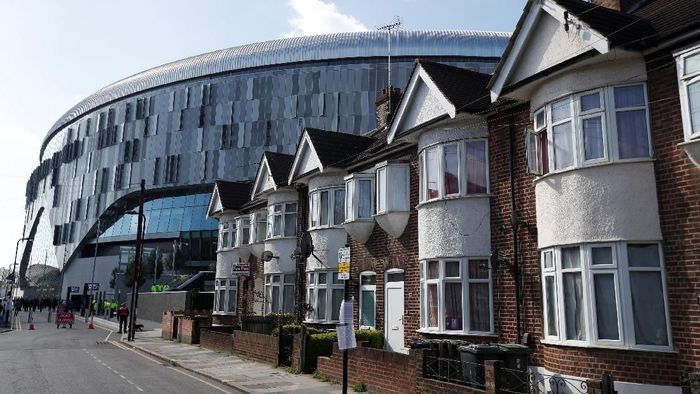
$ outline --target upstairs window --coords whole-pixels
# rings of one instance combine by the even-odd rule
[[[381,214],[391,212],[404,212],[409,211],[410,200],[409,179],[409,165],[406,163],[382,163],[377,166],[376,173],[376,186],[377,190],[376,207],[376,213]]]
[[[222,223],[221,225],[220,223],[219,234],[219,249],[221,250],[229,248],[229,245],[231,245],[230,234],[230,225],[227,223]]]
[[[281,203],[268,206],[267,229],[267,238],[290,237],[296,236],[296,226],[297,204],[298,203],[293,202],[289,203]]]
[[[239,247],[249,244],[250,232],[250,218],[249,214],[244,216],[236,217],[236,227],[238,232],[235,238],[236,242],[234,243],[234,247]]]
[[[266,235],[267,221],[266,214],[266,210],[256,212],[252,213],[251,212],[249,220],[250,226],[249,232],[250,234],[249,243],[251,244],[264,242]]]
[[[341,224],[345,221],[345,188],[329,188],[315,191],[309,192],[309,208],[310,206],[309,224],[311,229],[318,228],[337,226]]]
[[[689,141],[700,137],[700,47],[696,47],[677,56],[677,66],[683,124],[684,130],[685,140]]]
[[[367,219],[371,219],[373,214],[374,174],[367,174],[359,173],[346,177],[345,202],[345,220],[349,222],[357,220]]]
[[[452,142],[426,148],[420,155],[419,159],[420,195],[421,203],[442,198],[484,194],[488,193],[488,156],[486,140],[477,139],[462,141]]]
[[[644,84],[636,84],[622,86],[608,87],[571,95],[548,104],[534,113],[533,129],[528,130],[526,135],[528,167],[528,172],[537,175],[547,174],[549,170],[558,171],[600,163],[631,159],[646,158],[651,156],[649,133],[647,121],[647,98]]]

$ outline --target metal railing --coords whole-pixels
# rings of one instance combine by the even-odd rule
[[[436,380],[457,384],[465,385],[476,388],[485,389],[485,368],[484,364],[462,361],[458,359],[427,355],[423,355],[423,377]]]
[[[586,380],[562,376],[558,374],[547,374],[531,370],[525,371],[515,369],[503,368],[498,368],[496,379],[499,392],[510,394],[585,394],[588,390],[588,384]]]

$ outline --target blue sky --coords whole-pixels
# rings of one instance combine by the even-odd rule
[[[44,0],[18,1],[3,2],[0,24],[0,146],[4,147],[0,160],[0,179],[6,190],[0,196],[3,224],[0,230],[0,266],[11,265],[15,243],[21,235],[24,212],[24,190],[29,174],[38,164],[39,147],[44,134],[61,115],[79,101],[109,83],[160,64],[213,50],[283,37],[355,30],[372,30],[400,16],[404,29],[456,29],[512,31],[525,4],[525,0],[251,0],[189,0]]]

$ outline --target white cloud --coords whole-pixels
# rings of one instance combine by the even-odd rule
[[[321,0],[290,0],[288,4],[293,10],[295,15],[290,18],[288,22],[293,31],[284,34],[284,37],[290,37],[323,34],[339,32],[348,32],[367,31],[368,29],[364,24],[351,15],[344,14],[338,10],[334,3],[325,2]]]

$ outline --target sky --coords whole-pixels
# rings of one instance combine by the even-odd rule
[[[0,15],[0,181],[4,189],[0,196],[0,267],[12,265],[17,239],[22,238],[26,181],[39,162],[39,149],[43,137],[57,119],[79,101],[112,82],[161,64],[210,51],[250,43],[286,37],[349,31],[373,30],[399,17],[405,30],[420,29],[452,29],[512,31],[527,0],[192,0],[8,0],[3,3]]]

